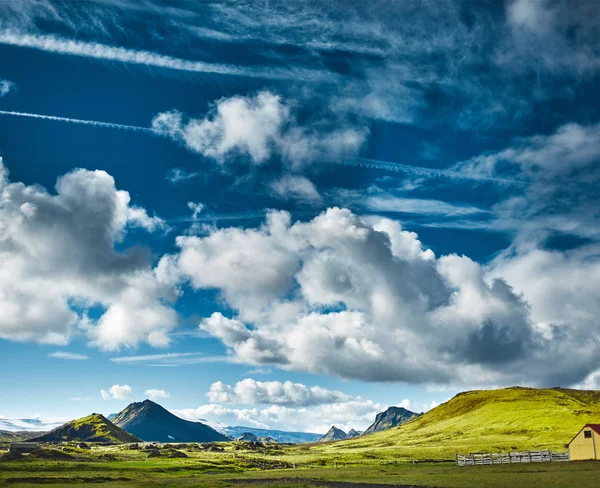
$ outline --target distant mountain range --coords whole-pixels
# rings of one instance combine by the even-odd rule
[[[171,442],[203,442],[226,441],[244,436],[244,440],[264,440],[282,443],[300,443],[323,442],[353,438],[362,435],[393,428],[421,415],[400,407],[392,407],[378,414],[373,424],[363,433],[353,429],[347,433],[334,426],[324,435],[313,433],[254,428],[246,426],[235,426],[223,427],[216,430],[204,423],[187,421],[172,414],[161,406],[149,400],[129,404],[122,412],[110,414],[107,418],[97,414],[62,425],[38,419],[8,419],[0,418],[0,440],[7,441],[24,440],[30,438],[48,441],[53,440],[92,441],[97,438],[102,437],[111,442],[136,442],[128,439],[133,437],[146,441]],[[78,427],[74,428],[73,423],[77,423]],[[105,432],[101,436],[96,432]],[[49,431],[47,435],[43,433]]]
[[[374,422],[364,431],[363,435],[371,434],[371,433],[392,428],[403,424],[422,415],[408,410],[402,407],[397,407],[393,406],[382,412],[378,413]]]
[[[112,421],[117,426],[131,433],[145,441],[172,442],[198,442],[229,441],[230,439],[209,426],[199,422],[193,422],[182,419],[174,415],[156,403],[149,400],[141,402],[132,403],[114,417]]]
[[[318,438],[315,442],[328,442],[355,438],[364,435],[383,430],[387,430],[405,423],[412,419],[417,418],[422,415],[408,410],[402,407],[391,407],[386,410],[377,414],[374,423],[366,430],[362,432],[352,429],[347,433],[333,425],[325,435]]]
[[[46,421],[38,419],[12,419],[0,418],[0,431],[13,432],[23,432],[27,431],[38,432],[47,431],[62,425],[63,422],[55,421]]]
[[[245,433],[252,433],[257,437],[263,439],[269,437],[280,443],[295,443],[314,442],[322,436],[321,434],[301,432],[284,431],[278,430],[256,428],[244,426],[231,426],[218,429],[226,435],[232,438],[238,438]]]
[[[351,429],[347,434],[346,438],[350,439],[351,438],[357,437],[363,434],[361,433],[363,432],[357,431],[355,429]]]
[[[343,440],[348,437],[347,433],[340,429],[334,426],[332,426],[326,434],[318,439],[317,442],[328,442],[332,441]]]
[[[96,442],[114,442],[118,443],[139,442],[139,438],[113,424],[107,419],[103,415],[94,413],[92,415],[68,422],[42,435],[28,439],[31,442],[52,442],[73,441]]]
[[[0,442],[10,443],[15,442],[21,442],[33,437],[36,437],[43,434],[43,432],[27,431],[4,431],[0,430]]]
[[[245,432],[240,436],[236,439],[240,441],[254,442],[258,442],[259,438],[254,434],[253,433]]]

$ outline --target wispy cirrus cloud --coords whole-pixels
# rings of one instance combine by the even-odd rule
[[[12,82],[4,79],[0,79],[0,97],[2,97],[10,93],[11,92],[16,90],[16,85]]]
[[[451,169],[469,176],[502,177],[508,173],[527,183],[522,190],[514,193],[495,204],[491,210],[494,218],[492,228],[512,232],[517,236],[516,243],[530,248],[535,243],[541,243],[554,233],[591,238],[597,238],[600,234],[600,219],[597,213],[597,187],[600,182],[600,124],[567,123],[560,126],[548,134],[539,134],[514,139],[506,148],[499,151],[485,153],[457,164]]]
[[[170,353],[143,355],[115,357],[109,359],[111,361],[120,364],[151,363],[158,363],[166,365],[173,365],[195,364],[221,362],[228,362],[229,358],[225,356],[207,356],[202,353],[196,352],[189,352],[187,353]]]
[[[93,42],[88,42],[54,35],[38,34],[30,34],[13,30],[2,29],[0,33],[0,44],[35,49],[51,53],[75,56],[107,61],[116,61],[126,63],[180,71],[259,78],[287,80],[324,81],[331,80],[331,74],[303,68],[284,68],[275,66],[263,67],[256,67],[221,64],[182,59],[153,52]]]
[[[90,358],[86,355],[74,353],[62,351],[59,351],[48,354],[48,356],[56,359],[69,360],[86,360]]]
[[[198,172],[189,172],[180,168],[172,168],[167,174],[165,178],[169,183],[175,184],[195,178],[201,174]]]
[[[474,206],[453,204],[443,201],[431,199],[405,198],[388,195],[383,195],[379,196],[371,196],[364,199],[364,206],[371,211],[380,212],[395,212],[409,214],[444,216],[453,217],[487,213],[488,211]]]
[[[376,213],[380,212],[395,213],[419,216],[431,216],[432,218],[451,217],[452,222],[443,221],[448,225],[452,225],[455,218],[476,217],[474,216],[485,217],[489,210],[458,202],[451,202],[428,198],[410,198],[390,192],[376,186],[372,186],[363,190],[335,189],[329,192],[328,197],[338,204],[359,209],[368,213]]]

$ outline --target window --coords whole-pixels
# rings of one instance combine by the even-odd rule
[[[584,434],[584,438],[592,438],[592,431],[585,431]]]

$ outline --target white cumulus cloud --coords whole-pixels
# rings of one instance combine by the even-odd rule
[[[207,395],[210,401],[214,403],[232,403],[253,405],[258,404],[271,404],[293,406],[308,406],[335,403],[350,400],[351,396],[338,391],[331,390],[317,386],[309,387],[300,383],[273,381],[263,382],[248,378],[231,385],[225,384],[219,381],[212,384]]]
[[[108,391],[104,390],[105,389],[100,390],[101,395],[104,400],[128,400],[133,398],[133,393],[132,388],[128,385],[121,385],[115,384],[108,389]]]
[[[301,126],[296,120],[291,105],[283,101],[279,95],[263,90],[254,96],[235,96],[217,101],[211,113],[201,119],[188,118],[178,111],[163,112],[155,116],[152,122],[152,129],[179,142],[190,150],[224,163],[226,158],[237,156],[247,156],[254,165],[264,164],[275,153],[293,165],[297,165],[309,162],[318,156],[330,158],[342,155],[354,155],[361,147],[366,140],[369,131],[363,127],[358,128],[346,125],[328,130],[317,130]]]
[[[143,208],[131,206],[129,193],[117,189],[113,178],[105,172],[76,169],[58,179],[55,194],[39,186],[31,186],[9,181],[6,169],[0,160],[0,253],[2,257],[0,279],[0,338],[64,345],[76,334],[86,333],[93,345],[108,350],[137,346],[142,341],[154,346],[164,346],[169,343],[168,332],[177,325],[177,313],[164,301],[175,297],[173,290],[160,282],[150,264],[148,252],[141,248],[117,250],[116,245],[121,242],[131,226],[140,226],[150,231],[160,227],[161,220],[147,215]],[[87,308],[100,305],[104,311],[96,321],[88,317]]]
[[[149,399],[154,400],[166,399],[171,397],[170,393],[166,392],[165,390],[159,389],[149,389],[145,391],[145,393]]]
[[[212,229],[206,236],[182,236],[177,239],[179,254],[165,257],[163,265],[174,268],[181,279],[187,279],[196,289],[218,289],[234,312],[230,317],[216,312],[201,321],[199,328],[224,342],[237,361],[255,365],[276,365],[282,368],[373,381],[397,381],[439,383],[464,382],[546,382],[552,371],[564,370],[565,364],[548,359],[542,352],[552,348],[533,317],[528,303],[506,281],[465,256],[450,255],[437,257],[432,251],[423,247],[415,233],[405,231],[398,222],[376,217],[362,219],[346,209],[332,208],[310,221],[293,223],[287,212],[271,212],[262,226],[253,229],[231,228]],[[218,385],[223,396],[235,395],[236,386]]]
[[[346,431],[351,429],[364,430],[374,421],[376,414],[383,410],[385,406],[369,400],[359,398],[346,401],[307,407],[293,407],[281,405],[273,405],[262,408],[230,408],[216,403],[203,405],[195,409],[186,409],[174,410],[173,413],[185,419],[196,421],[206,421],[215,426],[242,425],[260,428],[319,433],[324,434],[333,424]]]
[[[307,178],[303,176],[293,175],[285,175],[273,181],[269,186],[273,194],[283,199],[291,200],[295,200],[301,203],[318,204],[322,202],[322,198],[314,184]]]

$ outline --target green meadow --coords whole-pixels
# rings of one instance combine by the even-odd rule
[[[420,487],[441,487],[472,488],[479,487],[504,488],[508,486],[533,488],[595,486],[600,475],[600,462],[576,462],[467,467],[459,468],[451,464],[421,464],[403,463],[382,465],[346,466],[309,468],[261,470],[242,460],[215,454],[212,459],[192,457],[187,459],[149,459],[134,461],[64,462],[51,461],[13,462],[3,463],[0,469],[0,486],[80,486],[93,484],[104,487],[138,487],[147,486],[170,487],[226,487],[230,486],[275,487],[299,487],[320,486],[343,487],[350,483],[360,486],[375,484]]]
[[[375,484],[423,487],[571,487],[596,485],[600,475],[600,462],[563,462],[463,467],[459,468],[453,463],[456,453],[493,452],[551,449],[565,452],[567,443],[586,424],[600,420],[600,392],[557,389],[536,390],[521,388],[508,389],[462,393],[424,415],[401,426],[348,440],[334,442],[290,445],[273,443],[257,444],[239,441],[206,445],[192,443],[160,446],[158,457],[151,457],[142,444],[135,449],[126,444],[103,446],[90,444],[91,449],[77,448],[75,442],[44,446],[38,453],[15,460],[0,460],[0,486],[69,486],[95,483],[104,486],[255,486],[320,486],[341,487]]]

